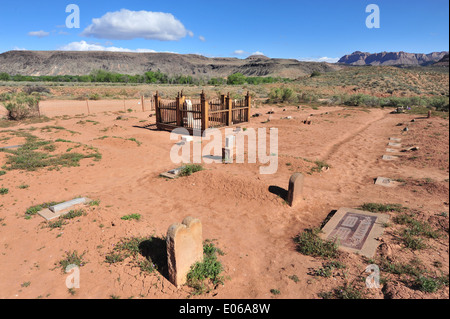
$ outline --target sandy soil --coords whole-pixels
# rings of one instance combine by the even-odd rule
[[[368,263],[362,256],[343,253],[341,260],[349,267],[329,279],[311,275],[311,270],[322,266],[323,260],[303,255],[296,251],[293,238],[305,229],[319,227],[329,213],[342,207],[357,207],[365,203],[398,203],[418,211],[423,220],[432,220],[437,227],[447,227],[440,239],[429,239],[430,247],[419,251],[411,251],[402,247],[395,235],[395,226],[388,228],[380,241],[394,260],[407,262],[416,256],[428,267],[439,262],[444,273],[448,275],[448,217],[438,215],[448,211],[448,121],[439,118],[411,120],[415,116],[388,114],[390,110],[376,109],[370,110],[323,107],[318,109],[289,107],[277,108],[268,123],[266,113],[272,106],[253,110],[264,115],[253,119],[246,127],[277,127],[279,131],[279,169],[275,175],[260,175],[258,164],[205,164],[205,170],[188,177],[170,180],[158,177],[160,173],[176,167],[170,160],[170,151],[173,145],[168,132],[156,131],[149,111],[142,112],[138,101],[129,102],[133,112],[123,113],[123,101],[105,101],[91,102],[91,115],[87,115],[85,102],[67,101],[49,101],[42,105],[43,113],[52,118],[51,122],[8,128],[14,130],[36,127],[32,134],[47,140],[68,139],[98,148],[103,158],[98,162],[83,158],[80,166],[53,170],[42,169],[32,172],[13,170],[0,177],[0,187],[9,188],[8,194],[0,195],[0,298],[109,298],[114,295],[123,298],[186,298],[191,291],[187,286],[177,291],[161,273],[145,275],[125,262],[112,265],[105,263],[105,257],[122,238],[144,236],[164,237],[170,225],[192,215],[203,222],[204,239],[212,239],[225,254],[219,257],[225,268],[225,284],[205,295],[193,298],[230,298],[249,299],[272,298],[318,298],[319,293],[328,291],[360,277]],[[28,207],[45,202],[70,200],[78,195],[100,200],[100,205],[87,208],[87,215],[70,221],[61,229],[50,229],[39,215],[26,221],[24,214]],[[424,293],[406,286],[391,278],[381,290],[365,290],[368,298],[449,298],[449,291],[447,286],[434,293]],[[65,285],[66,275],[58,265],[68,251],[85,252],[84,259],[87,263],[81,267],[81,288],[71,295]],[[306,176],[303,202],[292,209],[271,188],[287,189],[289,177],[295,172],[303,172]],[[382,160],[389,137],[402,137],[404,145],[419,145],[419,151],[402,155],[410,159],[387,162]],[[377,176],[403,179],[405,183],[395,188],[385,188],[373,184]],[[308,174],[315,160],[327,161],[330,170]],[[140,221],[125,221],[120,217],[135,213],[143,215]],[[67,130],[39,130],[47,125],[61,126]],[[12,145],[20,141],[12,139],[0,142],[0,146]],[[6,163],[6,156],[0,152],[0,167]],[[310,116],[312,126],[301,123]],[[416,182],[423,179],[429,182],[426,187]],[[279,289],[280,295],[271,294],[270,289]],[[294,274],[299,278],[298,282],[291,279]],[[407,124],[410,131],[401,132]],[[24,184],[29,186],[23,189],[17,187]],[[387,253],[381,249],[378,254]]]

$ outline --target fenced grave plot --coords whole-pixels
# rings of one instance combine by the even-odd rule
[[[163,100],[157,92],[154,98],[155,102],[156,122],[157,128],[161,130],[172,130],[176,128],[186,128],[192,135],[194,131],[204,131],[209,128],[220,128],[243,123],[248,122],[250,118],[251,106],[251,97],[248,91],[246,98],[239,100],[235,100],[231,99],[230,95],[221,95],[220,99],[208,100],[203,91],[200,95],[200,99],[191,99],[184,96],[183,92],[179,93],[175,101],[171,100]]]
[[[320,235],[324,240],[335,242],[338,246],[340,250],[359,254],[371,258],[374,256],[379,243],[376,239],[383,235],[384,229],[384,225],[389,221],[389,215],[385,214],[367,212],[349,208],[340,208],[325,226],[324,226]]]

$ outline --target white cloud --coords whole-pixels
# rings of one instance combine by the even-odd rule
[[[341,59],[339,58],[321,57],[319,58],[301,58],[297,59],[300,61],[309,62],[323,62],[332,63],[336,63]]]
[[[243,50],[235,50],[233,53],[233,55],[244,55],[248,53]]]
[[[120,52],[127,52],[148,53],[152,53],[156,52],[156,51],[149,49],[138,49],[134,50],[125,48],[110,46],[103,46],[98,44],[94,44],[88,43],[85,41],[82,41],[78,42],[73,42],[66,45],[60,48],[59,49],[59,50],[66,51],[97,51]]]
[[[203,42],[206,42],[206,40],[204,36],[199,36],[199,40]]]
[[[187,33],[190,37],[194,37],[194,33],[191,31],[187,31]]]
[[[41,38],[46,37],[50,35],[50,33],[42,30],[38,31],[32,31],[28,33],[29,36],[33,36]]]
[[[257,52],[252,53],[252,55],[263,55],[265,54],[259,51],[255,51]]]
[[[83,31],[81,35],[95,38],[119,40],[129,40],[139,38],[151,40],[172,41],[176,41],[188,35],[194,34],[187,30],[181,22],[175,18],[172,14],[160,12],[140,11],[131,11],[123,8],[119,11],[106,13],[103,17],[99,18],[93,19],[91,24]]]

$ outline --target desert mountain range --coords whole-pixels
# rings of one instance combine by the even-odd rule
[[[98,69],[130,75],[142,74],[148,71],[160,71],[170,76],[183,75],[189,75],[198,78],[226,77],[234,73],[239,72],[247,76],[268,76],[292,78],[309,75],[314,71],[323,72],[338,70],[341,66],[326,63],[312,62],[303,62],[293,59],[272,59],[259,55],[251,56],[246,59],[230,58],[210,58],[198,55],[190,54],[185,55],[169,53],[134,53],[112,52],[92,52],[46,51],[10,51],[0,55],[0,73],[5,72],[12,75],[16,74],[37,76],[46,75],[86,75]]]
[[[370,53],[366,52],[357,51],[351,54],[346,55],[337,62],[350,65],[370,65],[374,66],[405,65],[418,65],[422,66],[431,65],[440,61],[444,56],[449,54],[449,52],[435,52],[427,54],[419,53],[393,52]]]
[[[28,75],[32,76],[53,75],[86,75],[98,69],[130,75],[142,74],[148,71],[160,71],[170,76],[185,75],[200,78],[226,77],[234,73],[239,72],[247,76],[267,76],[291,78],[296,78],[310,75],[313,71],[324,72],[336,71],[348,66],[370,65],[375,66],[398,65],[409,65],[422,66],[434,64],[448,66],[448,52],[435,52],[428,54],[418,54],[402,52],[385,52],[373,54],[359,51],[343,57],[335,64],[320,62],[304,62],[293,59],[278,59],[257,55],[250,56],[246,59],[230,58],[210,58],[194,54],[148,53],[103,52],[57,51],[11,51],[0,54],[0,73],[4,72],[13,75]]]

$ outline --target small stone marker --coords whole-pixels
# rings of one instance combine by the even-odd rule
[[[383,155],[382,159],[386,161],[390,161],[398,159],[398,158],[397,156]]]
[[[291,177],[289,181],[289,185],[287,201],[290,206],[292,207],[294,206],[302,199],[304,182],[304,175],[303,175],[299,173],[294,173]]]
[[[170,226],[168,230],[166,242],[167,246],[168,267],[169,281],[177,287],[177,288],[186,283],[187,278],[186,277],[192,265],[203,260],[203,252],[202,223],[198,219],[191,217],[186,217],[181,224],[177,223]]]
[[[80,198],[69,201],[56,205],[50,207],[42,210],[38,212],[39,215],[48,221],[49,221],[64,215],[68,213],[73,206],[75,206],[83,204],[87,204],[91,202],[92,201],[88,198]]]
[[[392,187],[396,186],[396,182],[389,178],[383,177],[378,177],[376,180],[375,184],[378,185],[386,187]]]
[[[235,136],[231,135],[230,135],[226,137],[225,142],[225,147],[228,148],[233,148],[235,144]]]
[[[24,145],[14,145],[12,146],[6,146],[0,147],[0,149],[14,149],[22,147]]]
[[[186,142],[185,143],[193,141],[193,136],[183,136],[182,138],[182,142]]]
[[[86,203],[89,200],[86,198],[78,198],[66,202],[49,207],[49,208],[53,213],[57,213],[67,209],[73,206]]]
[[[160,174],[161,177],[165,177],[167,178],[174,179],[179,175],[181,171],[184,167],[182,166],[183,167],[176,168]]]
[[[389,215],[386,214],[374,213],[347,208],[340,208],[336,213],[324,227],[319,235],[322,239],[330,241],[336,242],[341,250],[360,254],[369,258],[373,257],[378,246],[377,238],[381,237],[384,230],[384,225],[389,221]]]
[[[387,147],[386,152],[391,153],[397,153],[400,151],[398,149],[394,149],[388,148]]]
[[[388,142],[388,146],[395,147],[401,147],[401,144],[399,143],[390,142],[389,144]]]

